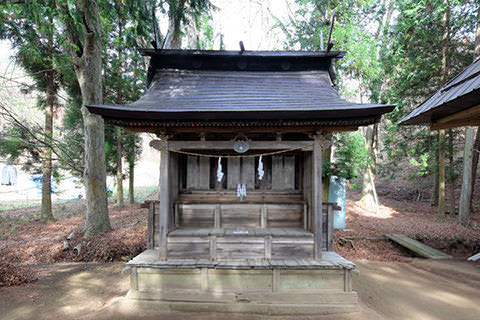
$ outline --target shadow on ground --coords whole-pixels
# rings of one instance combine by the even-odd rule
[[[239,314],[187,313],[168,310],[168,305],[151,302],[139,302],[124,298],[129,288],[128,275],[122,275],[123,263],[99,264],[70,263],[62,264],[46,265],[35,267],[40,274],[39,281],[26,285],[0,289],[0,313],[3,320],[22,319],[157,319],[161,318],[176,319],[231,319],[272,319],[266,316]],[[461,319],[475,319],[480,313],[478,298],[480,294],[480,270],[478,266],[464,261],[434,261],[414,259],[411,264],[388,262],[358,262],[360,274],[354,277],[354,288],[359,294],[359,311],[354,313],[319,317],[302,317],[302,319]],[[281,317],[285,319],[298,319],[298,317]]]

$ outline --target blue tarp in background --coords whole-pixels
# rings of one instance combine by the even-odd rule
[[[41,193],[42,187],[42,180],[43,182],[42,176],[41,174],[37,174],[35,175],[31,175],[29,179],[35,183],[35,188],[40,190]],[[55,193],[57,192],[57,188],[54,183],[55,183],[55,180],[53,176],[51,178],[51,193]]]
[[[330,179],[330,187],[329,191],[328,202],[336,202],[342,209],[334,212],[334,228],[339,229],[345,229],[345,215],[346,193],[346,179],[341,177],[331,176]]]

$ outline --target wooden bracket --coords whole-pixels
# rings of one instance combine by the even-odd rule
[[[325,137],[324,133],[320,132],[316,132],[316,134],[312,136],[315,140],[319,142],[322,147],[322,149],[327,149],[332,146],[333,142]]]
[[[163,136],[159,139],[155,139],[150,141],[149,146],[159,151],[165,150],[168,149],[168,138],[167,136]]]

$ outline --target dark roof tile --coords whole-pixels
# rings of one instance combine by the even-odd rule
[[[411,112],[399,122],[399,124],[406,125],[430,124],[435,120],[466,109],[480,103],[480,59],[478,59],[469,66],[461,73]]]

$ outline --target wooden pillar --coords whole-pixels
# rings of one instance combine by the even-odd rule
[[[164,135],[160,135],[160,158],[159,191],[159,225],[158,229],[159,235],[159,257],[162,261],[167,259],[167,235],[169,223],[170,209],[170,197],[169,164],[170,156],[168,150],[168,137]]]
[[[333,211],[333,204],[327,204],[327,251],[334,251],[334,242],[333,233],[334,235],[333,226],[333,218],[334,220]]]
[[[147,249],[154,249],[155,244],[154,243],[154,231],[155,233],[154,224],[155,210],[156,204],[153,200],[148,203],[149,205],[148,220],[148,224],[147,245]]]
[[[319,134],[314,136],[313,154],[312,187],[312,210],[311,212],[313,220],[314,244],[314,259],[318,260],[322,258],[322,188],[322,154],[323,136]]]

